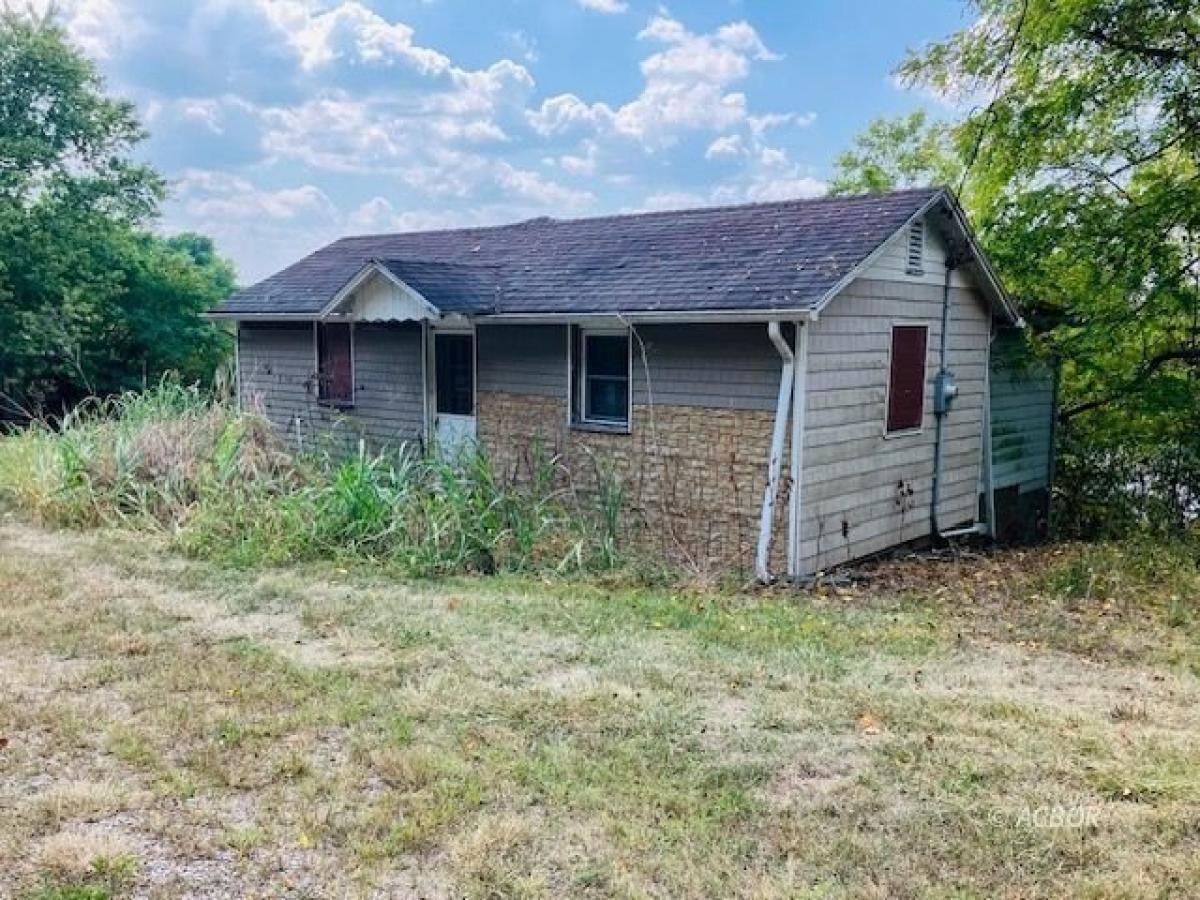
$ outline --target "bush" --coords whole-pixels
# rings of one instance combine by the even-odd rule
[[[1118,439],[1102,440],[1096,433],[1076,434],[1064,428],[1057,451],[1056,469],[1055,532],[1064,537],[1088,540],[1117,539],[1140,536],[1179,540],[1195,529],[1200,513],[1200,445],[1194,441],[1165,440],[1144,445]]]
[[[450,459],[429,458],[410,446],[372,455],[363,446],[350,458],[330,454],[295,457],[285,451],[265,421],[194,389],[166,381],[153,390],[81,405],[55,428],[44,422],[0,441],[0,496],[47,522],[78,527],[103,525],[163,531],[179,548],[192,555],[241,563],[283,563],[314,559],[367,560],[390,563],[411,575],[610,569],[628,563],[615,526],[622,489],[609,472],[592,500],[568,491],[556,459],[535,458],[532,477],[523,484],[501,483],[481,449]]]

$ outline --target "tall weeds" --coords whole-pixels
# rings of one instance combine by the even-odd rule
[[[161,531],[188,554],[240,563],[281,563],[312,559],[368,560],[389,563],[412,575],[513,571],[580,571],[609,569],[625,563],[616,541],[622,489],[612,472],[602,479],[601,490],[585,498],[564,489],[557,459],[536,453],[532,477],[518,485],[499,480],[483,451],[467,452],[452,459],[429,458],[410,446],[372,454],[362,445],[353,456],[315,455],[297,457],[285,452],[265,421],[179,384],[165,382],[150,391],[83,405],[55,426],[43,423],[0,441],[0,497],[47,522],[76,526],[104,525]]]

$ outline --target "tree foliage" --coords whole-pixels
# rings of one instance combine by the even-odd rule
[[[853,147],[839,156],[836,161],[838,172],[831,184],[831,191],[837,194],[876,193],[899,188],[924,186],[930,184],[956,184],[962,172],[962,163],[954,148],[950,128],[931,121],[925,111],[919,110],[905,116],[874,121],[855,139]]]
[[[1061,358],[1064,437],[1080,479],[1144,467],[1147,487],[1180,525],[1200,492],[1194,476],[1200,467],[1200,11],[1189,0],[972,0],[976,23],[909,56],[898,72],[907,83],[940,92],[967,111],[959,121],[878,123],[864,137],[872,153],[844,155],[838,184],[875,190],[924,179],[964,185],[963,196],[990,255],[1021,302],[1044,347]]]
[[[70,45],[54,19],[3,11],[0,15],[0,336],[0,389],[9,407],[61,406],[93,392],[104,394],[139,385],[171,369],[190,381],[210,378],[227,350],[228,339],[198,315],[233,290],[233,269],[215,254],[208,238],[187,235],[164,239],[147,230],[164,195],[164,183],[157,173],[132,157],[144,133],[130,104],[109,98],[95,66]]]

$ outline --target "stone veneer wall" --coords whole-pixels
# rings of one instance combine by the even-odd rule
[[[573,484],[585,493],[595,486],[596,460],[611,464],[624,486],[630,523],[647,550],[701,569],[733,567],[746,574],[752,573],[774,416],[764,411],[654,405],[635,405],[630,435],[590,431],[568,427],[565,399],[481,390],[478,397],[478,435],[501,478],[525,480],[532,470],[536,446],[562,460]],[[777,566],[784,552],[787,493],[785,480],[780,494],[773,552]]]

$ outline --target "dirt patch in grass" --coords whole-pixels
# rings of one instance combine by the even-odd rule
[[[364,896],[1129,897],[1186,894],[1200,877],[1200,701],[1194,623],[1167,598],[1132,599],[1144,582],[1080,548],[876,569],[868,586],[814,594],[771,592],[748,595],[490,580],[403,584],[367,570],[234,571],[164,555],[152,539],[45,531],[10,519],[0,525],[0,880],[12,896]]]

